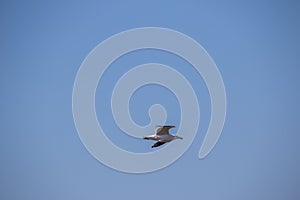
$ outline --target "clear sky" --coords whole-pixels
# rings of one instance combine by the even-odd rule
[[[0,199],[150,199],[156,198],[179,199],[261,199],[300,199],[300,161],[299,150],[300,146],[299,109],[300,96],[299,91],[300,53],[300,4],[296,1],[179,1],[160,1],[151,1],[22,1],[1,1],[0,6],[0,122]],[[184,61],[171,54],[153,50],[147,50],[134,52],[122,57],[112,64],[99,84],[96,95],[96,107],[99,120],[104,129],[111,134],[107,136],[116,144],[125,149],[136,152],[144,152],[151,151],[151,142],[131,138],[123,134],[114,123],[109,105],[112,89],[118,78],[130,68],[142,63],[153,62],[168,64],[186,75],[196,91],[201,110],[200,128],[194,142],[181,158],[167,168],[147,174],[129,174],[110,169],[92,157],[87,151],[79,139],[72,116],[72,91],[76,74],[83,60],[96,45],[112,35],[128,29],[146,26],[164,27],[179,31],[193,38],[204,47],[214,60],[222,75],[227,95],[227,116],[222,135],[212,152],[203,160],[198,160],[198,152],[208,125],[210,116],[210,99],[204,83]],[[139,124],[145,125],[150,121],[147,115],[148,107],[154,103],[163,103],[168,113],[167,122],[178,126],[180,119],[178,103],[172,93],[162,87],[154,86],[146,86],[135,93],[130,104],[133,119]]]

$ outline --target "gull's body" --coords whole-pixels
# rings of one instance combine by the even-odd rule
[[[176,127],[174,126],[159,126],[159,128],[157,129],[155,134],[147,136],[146,136],[143,138],[149,140],[153,140],[157,141],[152,147],[152,148],[157,147],[164,144],[168,142],[170,142],[176,139],[182,139],[182,138],[178,136],[172,135],[169,133],[169,129]]]

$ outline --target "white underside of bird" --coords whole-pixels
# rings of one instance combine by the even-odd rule
[[[152,148],[160,146],[168,142],[170,142],[177,139],[182,139],[184,138],[175,135],[171,135],[169,132],[169,129],[176,127],[174,126],[158,126],[159,128],[157,129],[155,134],[147,136],[146,136],[143,138],[149,140],[153,140],[157,141],[152,147]]]

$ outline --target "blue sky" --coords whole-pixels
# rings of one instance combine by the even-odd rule
[[[300,4],[295,1],[228,1],[224,2],[214,1],[153,1],[149,2],[135,1],[120,2],[114,1],[57,1],[42,2],[31,1],[21,2],[13,1],[0,3],[0,90],[1,94],[0,115],[1,122],[0,131],[0,199],[99,199],[103,198],[124,199],[152,199],[156,197],[172,199],[299,199],[300,169],[299,147],[300,147],[299,109],[300,35],[299,23]],[[83,146],[76,131],[72,116],[72,91],[76,74],[83,60],[94,47],[109,36],[128,29],[146,26],[156,26],[174,29],[192,37],[204,47],[214,60],[221,72],[226,89],[228,102],[226,123],[219,141],[209,156],[202,160],[198,160],[198,152],[209,122],[210,106],[208,92],[201,78],[194,75],[192,68],[183,67],[188,64],[171,54],[151,50],[131,53],[117,60],[107,71],[97,90],[96,99],[97,114],[104,129],[114,134],[108,135],[113,142],[126,149],[139,152],[149,151],[152,143],[128,138],[115,125],[108,106],[111,90],[118,77],[135,65],[153,61],[168,64],[187,76],[197,93],[201,110],[200,128],[194,142],[181,158],[167,168],[152,173],[135,175],[119,172],[106,167],[91,156]],[[169,113],[167,122],[177,125],[180,121],[177,101],[169,91],[159,87],[151,86],[143,88],[134,94],[131,104],[132,117],[140,124],[147,124],[149,119],[147,115],[148,106],[154,103],[162,103]],[[158,100],[152,95],[158,93],[164,98]]]

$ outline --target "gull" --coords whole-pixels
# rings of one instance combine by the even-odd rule
[[[160,146],[168,142],[170,142],[177,139],[182,139],[184,138],[175,135],[171,135],[169,132],[169,129],[176,127],[174,126],[156,126],[160,128],[157,129],[155,134],[143,137],[143,139],[149,140],[153,140],[157,141],[152,147],[152,148]]]

